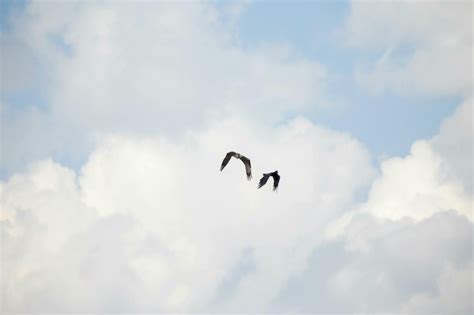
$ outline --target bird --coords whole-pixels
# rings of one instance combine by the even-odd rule
[[[240,159],[243,163],[244,163],[247,177],[248,180],[251,180],[252,176],[251,171],[251,164],[250,159],[238,153],[232,151],[227,153],[221,165],[220,171],[222,171],[226,165],[227,165],[231,158],[232,157]]]
[[[273,187],[273,191],[275,191],[277,190],[280,179],[280,177],[278,173],[278,171],[275,171],[271,173],[264,173],[262,178],[260,180],[258,185],[258,189],[259,189],[266,184],[267,181],[270,176],[273,177],[274,182]]]

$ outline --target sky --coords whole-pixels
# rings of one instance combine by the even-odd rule
[[[0,6],[1,87],[0,163],[1,313],[170,313],[473,313],[473,172],[472,77],[473,9],[471,1],[382,2],[370,1],[198,1],[189,2],[1,1]],[[253,179],[248,182],[241,162],[233,159],[221,173],[219,168],[225,153],[232,150],[251,158]],[[280,188],[274,193],[269,184],[256,190],[261,174],[278,170],[281,176]]]

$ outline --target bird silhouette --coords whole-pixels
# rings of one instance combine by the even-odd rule
[[[273,187],[273,191],[276,191],[278,187],[280,179],[280,177],[278,173],[278,171],[275,171],[271,173],[264,173],[262,178],[260,180],[258,185],[258,189],[265,185],[268,180],[270,176],[273,177],[274,182]]]
[[[251,164],[250,159],[238,153],[232,151],[227,153],[221,165],[220,171],[222,171],[224,168],[229,162],[232,156],[233,157],[239,159],[244,163],[247,177],[248,180],[251,180],[252,176],[251,171]]]

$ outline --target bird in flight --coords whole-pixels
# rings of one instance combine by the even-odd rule
[[[252,177],[251,172],[251,164],[250,160],[246,157],[238,153],[232,151],[227,153],[221,165],[220,171],[222,171],[226,165],[227,165],[231,158],[232,157],[240,159],[243,163],[244,163],[247,177],[248,180],[251,180]]]
[[[273,187],[273,191],[275,191],[277,190],[280,179],[280,176],[278,175],[278,171],[275,171],[271,173],[264,173],[262,178],[260,180],[258,185],[258,189],[265,185],[268,180],[269,176],[273,177],[273,182],[274,180]]]

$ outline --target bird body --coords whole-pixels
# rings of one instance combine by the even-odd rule
[[[233,157],[239,159],[243,162],[246,170],[247,179],[250,180],[251,180],[252,177],[251,172],[251,164],[250,159],[238,153],[231,151],[227,153],[221,165],[220,171],[222,171],[224,168],[229,162],[232,156]]]
[[[269,178],[270,177],[272,177],[274,181],[273,187],[273,191],[275,191],[277,190],[280,179],[280,177],[278,173],[278,171],[275,171],[271,173],[264,173],[262,178],[260,180],[258,185],[258,189],[265,185]]]

